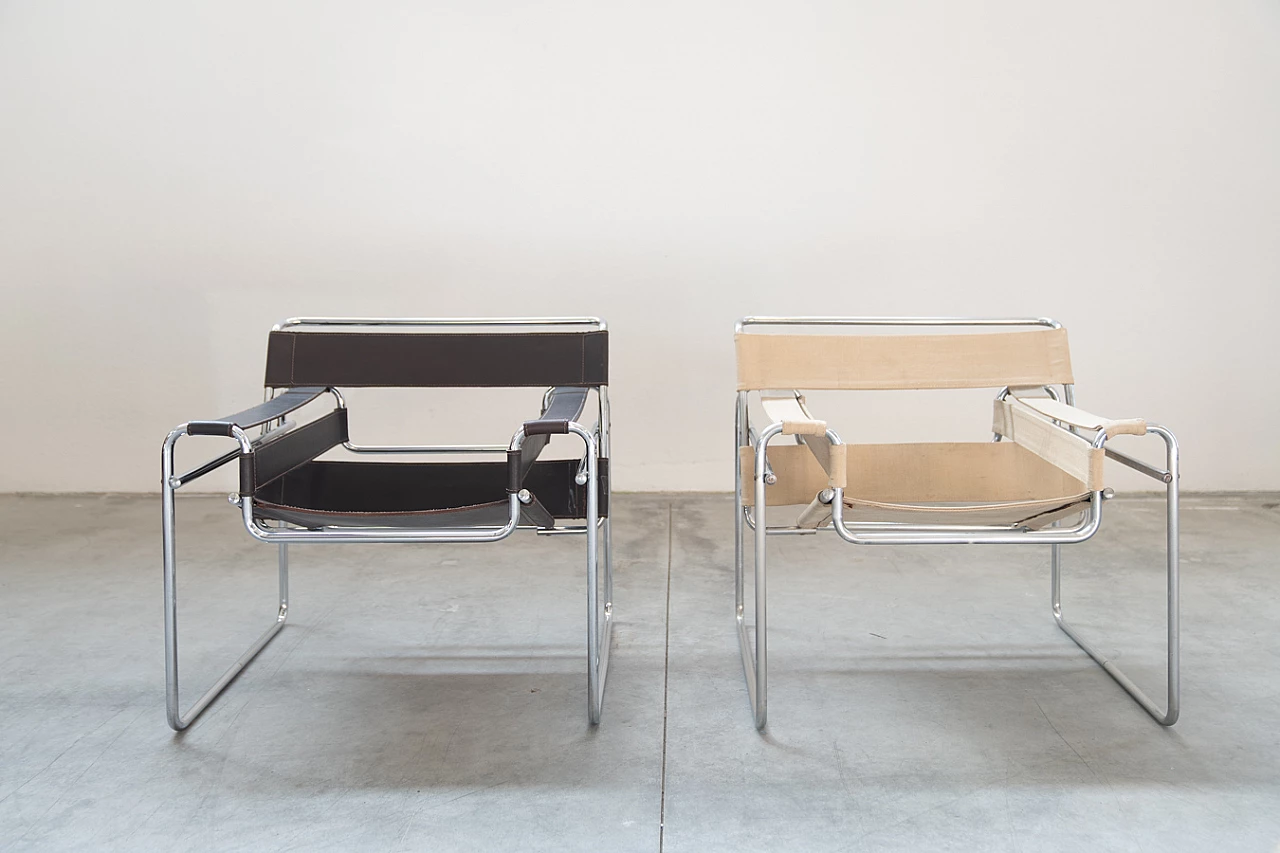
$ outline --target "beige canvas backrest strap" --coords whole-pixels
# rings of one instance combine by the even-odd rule
[[[822,390],[878,390],[972,388],[1014,386],[1037,386],[1073,383],[1066,329],[1057,328],[1018,332],[930,335],[784,335],[739,333],[736,337],[739,390],[791,388]]]
[[[1029,407],[1045,416],[1069,425],[1088,430],[1103,430],[1109,438],[1119,435],[1133,435],[1140,436],[1146,434],[1146,421],[1140,418],[1122,419],[1106,419],[1070,405],[1045,397],[1024,397],[1014,393],[1017,402]]]
[[[1027,449],[1080,482],[1091,492],[1103,489],[1103,471],[1104,451],[1100,448],[1094,448],[1090,442],[1041,416],[1038,412],[1014,399],[1002,399],[995,402],[993,422],[993,431]]]

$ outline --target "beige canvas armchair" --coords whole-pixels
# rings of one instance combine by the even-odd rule
[[[1137,418],[1107,419],[1074,407],[1074,383],[1065,328],[1048,319],[749,317],[739,322],[736,336],[738,387],[735,424],[738,452],[735,495],[735,599],[742,658],[755,724],[764,729],[767,709],[767,537],[831,531],[851,544],[1047,544],[1051,550],[1051,606],[1056,623],[1162,725],[1172,726],[1179,715],[1178,446],[1170,430]],[[1061,601],[1061,546],[1086,541],[1101,528],[1104,501],[1113,493],[1104,483],[1103,459],[1115,460],[1164,484],[1167,498],[1167,700],[1164,711],[1063,619]],[[993,441],[848,445],[809,409],[803,390],[861,390],[994,388]],[[1165,468],[1150,465],[1108,445],[1113,437],[1156,434],[1165,444]],[[745,548],[748,528],[754,540],[754,633],[749,630],[745,605]],[[794,523],[769,525],[766,507],[796,507]],[[750,419],[752,394],[757,396],[766,421],[757,432]],[[867,334],[872,327],[904,327],[896,334]],[[796,444],[770,443],[778,435],[795,435]],[[816,327],[835,327],[839,334],[812,334]]]

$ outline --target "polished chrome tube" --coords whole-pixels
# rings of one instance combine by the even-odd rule
[[[169,724],[176,732],[186,729],[283,627],[287,616],[288,576],[287,557],[282,549],[280,557],[279,601],[276,620],[254,642],[184,714],[181,710],[180,698],[176,577],[176,519],[175,492],[179,481],[173,476],[174,448],[178,439],[187,434],[185,424],[168,434],[162,450],[162,553],[163,565],[166,692],[166,716]],[[250,444],[247,435],[237,427],[232,430],[243,449]]]
[[[1172,725],[1177,721],[1180,711],[1180,527],[1179,485],[1180,467],[1178,442],[1171,431],[1159,425],[1148,424],[1148,432],[1154,432],[1165,440],[1167,467],[1170,477],[1166,484],[1166,579],[1168,592],[1166,605],[1167,623],[1166,637],[1167,645],[1167,706],[1163,725]]]
[[[1106,456],[1130,468],[1166,484],[1171,483],[1174,477],[1170,471],[1158,468],[1119,451],[1106,447],[1105,452]]]
[[[600,676],[600,649],[601,631],[598,606],[598,534],[596,530],[598,518],[598,448],[593,434],[576,423],[570,423],[568,429],[583,440],[587,450],[587,527],[590,532],[586,539],[587,577],[587,603],[588,715],[590,724],[595,725],[600,721],[603,687]]]
[[[349,441],[342,444],[344,448],[354,453],[377,454],[489,454],[506,453],[508,449],[506,445],[440,445],[418,446],[378,445],[357,445]]]
[[[587,514],[586,518],[587,608],[588,719],[594,726],[600,722],[608,668],[612,629],[612,587],[611,538],[607,519],[602,523],[599,513],[599,468],[600,448],[594,432],[575,422],[570,422],[567,431],[581,438],[586,449],[587,465]],[[601,533],[604,541],[605,551],[604,608],[600,608],[599,556]],[[526,438],[522,427],[514,435],[510,445],[512,451],[520,450]],[[602,434],[607,432],[607,408],[602,408]],[[518,512],[518,497],[512,495],[513,507]]]
[[[746,326],[755,325],[788,326],[997,326],[1046,326],[1052,328],[1060,328],[1061,324],[1049,318],[963,318],[941,317],[822,317],[816,316],[796,317],[748,316],[739,320],[734,330],[740,334]]]
[[[1147,431],[1165,440],[1167,464],[1170,479],[1166,482],[1166,706],[1163,711],[1111,660],[1085,639],[1064,619],[1061,598],[1061,549],[1055,544],[1051,552],[1051,608],[1056,623],[1073,641],[1093,659],[1159,724],[1165,727],[1175,725],[1180,713],[1180,676],[1179,479],[1179,448],[1173,433],[1160,425],[1148,424]]]
[[[219,468],[228,463],[240,458],[242,454],[241,450],[237,448],[194,468],[179,476],[173,478],[172,484],[174,488],[179,488]]]
[[[743,526],[745,510],[743,503],[743,483],[739,448],[748,446],[748,432],[746,424],[747,402],[747,392],[741,390],[737,395],[735,410],[735,450],[734,454],[735,488],[735,590],[736,618],[741,629],[744,613],[744,579]]]
[[[177,732],[186,729],[221,693],[280,631],[284,627],[285,619],[281,616],[261,635],[179,719],[179,724],[175,726],[173,715],[168,716],[170,724]]]
[[[289,594],[289,569],[288,544],[282,541],[278,546],[278,580],[279,602],[279,617],[282,622],[287,615]]]
[[[766,646],[760,618],[764,602],[762,590],[759,584],[763,566],[760,560],[761,550],[757,542],[755,597],[757,605],[754,652],[752,641],[748,634],[745,619],[745,534],[743,523],[745,513],[742,471],[737,448],[748,445],[749,439],[747,392],[738,392],[735,422],[736,431],[735,464],[735,588],[736,622],[743,668],[753,719],[757,728],[762,729],[766,721],[763,712],[764,699],[758,677],[762,660],[757,656]],[[762,450],[757,446],[756,472],[753,479],[757,489],[763,489],[763,474],[760,469]]]
[[[184,426],[170,432],[164,443],[162,451],[162,545],[165,648],[166,696],[167,717],[170,726],[177,731],[185,727],[179,707],[175,567],[176,559],[173,451],[177,440],[187,432]]]
[[[243,452],[243,447],[225,453],[177,477],[173,484],[175,489],[183,486],[239,458]],[[282,419],[279,426],[271,429],[268,424],[263,424],[263,432],[251,442],[254,449],[273,442],[296,426],[294,421]]]
[[[769,536],[782,535],[814,535],[818,533],[820,529],[802,528],[791,526],[776,526],[766,527]],[[754,531],[757,525],[750,509],[744,507],[742,515],[749,530]]]
[[[765,485],[774,485],[777,481],[777,477],[773,470],[766,454],[764,462],[765,480]],[[747,445],[754,447],[758,442],[758,438],[753,428],[748,425],[747,432]]]
[[[405,326],[428,327],[485,327],[591,325],[602,331],[606,328],[605,320],[595,317],[548,317],[544,318],[524,317],[480,318],[384,318],[332,317],[297,317],[288,319],[273,327],[274,332],[289,326]]]
[[[755,548],[755,659],[754,663],[755,687],[753,702],[753,714],[757,729],[763,729],[767,723],[767,578],[766,565],[767,531],[762,523],[754,530]],[[782,424],[776,423],[765,428],[758,438],[755,453],[755,463],[753,472],[755,513],[757,518],[764,519],[767,505],[765,474],[766,454],[768,442],[782,431]]]
[[[567,526],[546,528],[538,527],[535,525],[522,525],[517,529],[532,529],[538,535],[548,536],[565,535],[584,535],[588,532],[588,528],[584,525],[578,526]],[[601,518],[598,523],[598,529],[603,529],[608,519],[606,518]]]
[[[1020,531],[1027,532],[1029,528],[1012,525],[979,525],[937,524],[923,525],[904,522],[882,522],[862,521],[860,522],[844,522],[845,531],[853,532],[935,533],[940,532],[978,532],[1009,533]],[[769,536],[784,535],[812,535],[829,530],[834,533],[835,529],[833,525],[817,529],[775,525],[766,528]],[[747,526],[752,530],[756,529],[755,520],[750,509],[744,508],[743,515]],[[1069,532],[1079,531],[1081,527],[1069,528]],[[1103,498],[1107,497],[1104,489]]]
[[[612,628],[613,592],[613,557],[611,522],[613,507],[611,484],[613,480],[611,471],[605,486],[606,503],[609,513],[603,520],[602,530],[605,574],[604,607],[606,625],[603,650],[604,662],[603,668],[606,675]],[[599,456],[611,461],[611,433],[610,411],[607,386],[600,386],[597,390],[597,396],[599,427]]]
[[[843,522],[843,490],[838,488],[832,506],[832,526],[841,538],[853,544],[870,545],[963,544],[1072,544],[1087,541],[1100,527],[1102,492],[1094,492],[1090,499],[1085,519],[1076,527],[1063,530],[1051,528],[1042,530],[973,528],[969,529],[958,526],[919,527],[907,530],[881,531],[877,530],[861,531]]]
[[[509,521],[501,527],[475,528],[441,528],[433,530],[382,528],[326,528],[314,529],[292,528],[269,528],[253,517],[253,501],[251,496],[241,495],[242,519],[246,529],[254,538],[264,542],[333,543],[444,543],[497,542],[510,536],[519,525],[521,503],[515,493],[508,496],[509,506]]]

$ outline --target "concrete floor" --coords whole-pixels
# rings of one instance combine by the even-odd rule
[[[1054,625],[1048,611],[1047,548],[852,548],[827,536],[778,539],[772,543],[770,728],[762,737],[751,725],[732,620],[732,511],[728,496],[623,495],[616,506],[618,623],[603,725],[586,726],[581,538],[520,536],[491,546],[295,546],[290,626],[185,735],[174,735],[164,724],[158,499],[128,497],[0,497],[0,851],[51,850],[850,850],[1280,850],[1280,632],[1280,510],[1274,497],[1195,497],[1184,500],[1183,719],[1170,731],[1156,725]],[[184,682],[193,689],[211,681],[270,619],[274,586],[273,550],[248,539],[223,499],[189,498],[179,503]],[[1158,696],[1162,688],[1161,508],[1154,500],[1113,501],[1101,536],[1067,551],[1065,597],[1072,618]]]

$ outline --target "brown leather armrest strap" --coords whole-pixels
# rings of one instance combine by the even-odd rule
[[[327,387],[296,387],[285,391],[272,399],[235,414],[212,420],[199,420],[187,422],[187,431],[189,435],[200,435],[233,436],[233,426],[245,429],[272,421],[309,403],[327,391]]]

